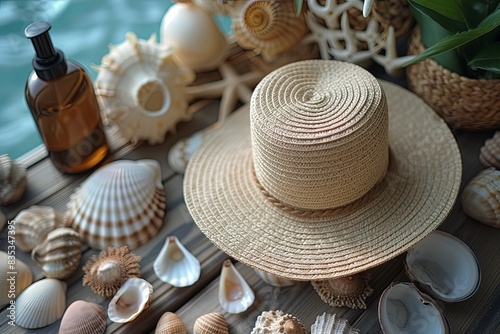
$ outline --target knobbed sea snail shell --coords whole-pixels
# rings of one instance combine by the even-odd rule
[[[26,168],[22,165],[12,160],[8,155],[0,155],[0,205],[8,205],[20,199],[24,193],[26,186]]]
[[[500,228],[500,170],[496,170],[491,168],[482,171],[465,186],[462,193],[461,200],[463,211],[472,218],[482,223],[498,228]]]
[[[500,131],[497,131],[492,138],[486,140],[485,143],[481,149],[479,158],[482,164],[486,167],[494,167],[500,170]]]
[[[262,334],[273,333],[280,334],[278,333],[287,334],[307,334],[306,329],[299,319],[292,315],[286,314],[280,310],[273,310],[271,311],[265,311],[260,314],[257,319],[254,327],[251,334]]]
[[[105,313],[103,307],[97,304],[81,300],[77,300],[68,307],[63,316],[59,330],[59,334],[100,334],[104,333],[107,325]]]
[[[32,251],[32,258],[41,269],[45,276],[53,278],[62,279],[69,277],[79,268],[82,254],[81,249],[82,244],[78,232],[70,228],[62,227],[49,232],[47,238],[40,244],[34,247]]]

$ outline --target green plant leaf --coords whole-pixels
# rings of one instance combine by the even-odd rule
[[[495,74],[500,74],[500,42],[490,45],[479,52],[476,55],[468,64],[471,69],[476,70],[484,70],[490,72],[497,73]]]
[[[433,11],[439,14],[448,18],[456,21],[463,22],[463,16],[460,9],[456,4],[455,0],[409,0],[408,2],[413,4],[417,4],[423,7],[427,8],[426,12]]]
[[[295,12],[295,14],[297,17],[300,16],[302,9],[303,4],[303,0],[295,0],[293,1]]]
[[[413,15],[420,27],[421,31],[428,30],[432,30],[436,25],[449,32],[449,34],[458,32],[466,30],[465,24],[450,18],[417,3],[412,0],[408,1]],[[434,45],[432,44],[426,44],[423,38],[424,45]],[[427,26],[432,23],[432,28]]]

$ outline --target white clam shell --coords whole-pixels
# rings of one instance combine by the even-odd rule
[[[27,179],[26,174],[26,167],[12,160],[8,155],[4,154],[0,156],[0,205],[7,205],[15,202],[21,198],[26,188]]]
[[[447,334],[451,333],[448,323],[442,311],[434,300],[428,296],[422,293],[411,283],[399,283],[395,284],[391,284],[382,294],[379,301],[378,314],[380,323],[382,330],[385,334],[416,333],[434,333]]]
[[[227,312],[236,314],[244,312],[252,305],[255,300],[255,296],[253,291],[248,284],[229,259],[228,259],[223,262],[219,284],[219,291],[218,295],[220,304]]]
[[[0,308],[8,304],[29,286],[33,281],[33,275],[29,267],[23,262],[13,256],[9,256],[6,252],[0,251]]]
[[[160,165],[156,160],[140,160],[136,161],[120,160],[109,164],[99,169],[90,176],[72,195],[66,211],[65,223],[77,231],[85,242],[93,248],[104,249],[109,246],[119,247],[127,244],[130,250],[136,248],[154,237],[163,224],[165,201],[164,188],[162,183]]]
[[[168,131],[174,131],[177,123],[191,119],[192,115],[187,111],[188,104],[184,92],[185,86],[191,83],[194,79],[194,72],[186,67],[180,67],[174,61],[172,49],[164,45],[157,43],[154,35],[148,40],[138,39],[135,34],[128,32],[124,42],[118,45],[110,47],[110,52],[102,58],[100,67],[96,67],[98,74],[95,83],[97,96],[106,119],[117,125],[121,135],[133,143],[146,139],[151,145],[163,142]]]
[[[336,314],[331,314],[323,313],[323,315],[317,316],[315,323],[311,327],[311,334],[360,334],[360,330],[355,328],[351,327],[347,320],[342,318],[337,317]]]
[[[46,278],[34,283],[21,293],[16,300],[16,324],[21,327],[29,329],[41,328],[49,325],[60,319],[63,315],[66,308],[66,283],[53,278]]]
[[[152,298],[153,288],[151,284],[145,280],[140,278],[130,278],[124,283],[110,302],[108,308],[108,316],[110,320],[116,323],[126,323],[135,319],[143,311],[148,308]]]
[[[62,213],[52,207],[44,206],[38,206],[34,205],[18,213],[14,220],[16,223],[16,245],[22,250],[29,253],[34,247],[42,242],[47,236],[49,232],[59,227],[64,226],[64,218]]]
[[[40,244],[34,247],[32,251],[32,258],[41,269],[45,276],[52,278],[64,279],[72,275],[79,267],[82,254],[81,249],[82,244],[78,232],[70,228],[62,227],[49,232],[46,239]]]
[[[260,278],[265,282],[270,285],[277,287],[285,287],[294,285],[298,282],[284,278],[280,277],[255,269],[255,271]]]
[[[197,258],[188,251],[176,236],[168,236],[163,247],[160,251],[154,262],[154,270],[157,276],[163,281],[177,287],[184,287],[189,286],[198,281],[201,273],[201,265]]]
[[[189,67],[195,71],[204,71],[211,70],[215,68],[224,61],[228,52],[228,44],[224,35],[219,29],[208,12],[201,7],[193,3],[181,3],[179,2],[170,7],[162,20],[160,29],[161,43],[174,49],[175,50],[174,57],[179,63]]]
[[[461,201],[463,210],[467,215],[480,222],[496,228],[500,228],[500,171],[490,168],[482,171],[467,184],[464,188],[461,197]]]
[[[461,301],[471,297],[476,292],[479,287],[481,277],[479,263],[474,254],[466,244],[459,239],[447,233],[440,231],[434,231],[424,239],[408,251],[405,260],[405,268],[408,275],[413,281],[417,281],[424,290],[431,295],[444,301],[453,302]]]

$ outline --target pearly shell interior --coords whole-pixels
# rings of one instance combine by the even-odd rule
[[[148,308],[152,297],[153,289],[152,285],[143,279],[137,278],[130,278],[122,285],[110,302],[108,308],[108,316],[110,320],[116,323],[126,323],[135,319],[143,311]]]
[[[255,296],[253,291],[248,284],[237,270],[229,259],[228,259],[223,262],[219,283],[219,293],[218,295],[220,304],[227,312],[236,314],[244,312],[252,305],[255,300]]]

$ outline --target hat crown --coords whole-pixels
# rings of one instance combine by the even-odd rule
[[[379,181],[383,178],[387,170],[389,157],[388,142],[388,113],[385,95],[377,80],[367,71],[357,65],[336,61],[311,60],[293,63],[280,68],[266,76],[256,87],[252,96],[250,108],[252,151],[256,178],[264,189],[273,197],[288,206],[306,210],[321,210],[344,206],[362,197]]]

